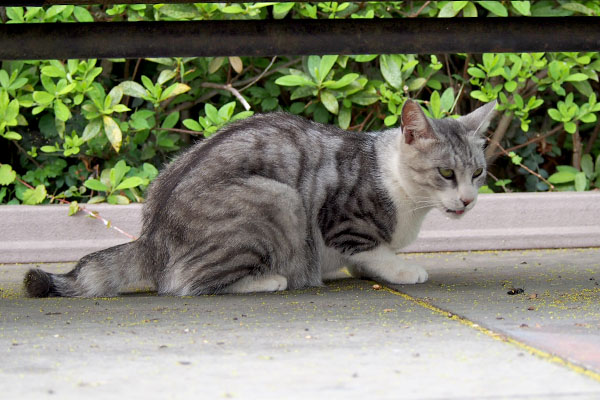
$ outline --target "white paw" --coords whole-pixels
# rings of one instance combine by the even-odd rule
[[[426,282],[428,278],[428,274],[426,270],[420,266],[414,265],[403,265],[396,268],[395,272],[384,278],[393,284],[411,284],[422,283]]]
[[[282,291],[287,288],[287,278],[283,276],[279,275],[273,275],[265,277],[260,283],[262,287],[257,289],[256,291],[263,291],[267,292]]]

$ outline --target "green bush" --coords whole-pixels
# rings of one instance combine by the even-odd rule
[[[3,61],[0,71],[0,140],[4,150],[0,157],[0,204],[38,204],[64,199],[81,202],[107,202],[119,204],[143,200],[144,190],[160,169],[183,148],[214,133],[224,124],[260,112],[281,110],[351,130],[376,130],[397,126],[400,111],[405,98],[417,99],[432,118],[464,114],[481,104],[498,98],[500,115],[490,127],[487,154],[491,162],[489,181],[483,191],[589,190],[599,187],[600,159],[599,125],[597,121],[600,61],[600,53],[566,53],[415,55],[409,54],[289,57],[240,57],[85,60]],[[141,20],[184,20],[193,19],[474,17],[599,15],[600,1],[572,2],[566,1],[406,2],[346,3],[284,3],[129,5],[100,6],[0,7],[3,23]]]

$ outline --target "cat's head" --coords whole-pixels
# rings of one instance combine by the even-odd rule
[[[419,105],[415,101],[407,100],[402,108],[402,136],[399,144],[402,148],[405,176],[416,193],[417,204],[429,203],[451,217],[459,217],[472,208],[476,201],[479,188],[484,184],[486,177],[486,162],[483,148],[485,143],[483,135],[491,120],[496,102],[491,102],[460,118],[431,119],[426,117]]]

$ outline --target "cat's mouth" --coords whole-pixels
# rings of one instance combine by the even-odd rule
[[[449,209],[445,209],[446,213],[448,213],[459,216],[465,213],[466,209],[457,210]]]

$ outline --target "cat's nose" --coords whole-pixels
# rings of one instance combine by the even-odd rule
[[[460,199],[464,206],[465,207],[466,207],[471,203],[473,202],[473,199],[471,198],[462,198]]]

